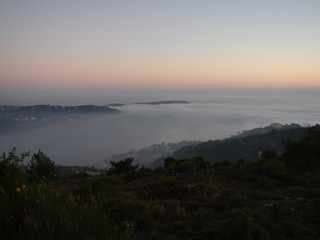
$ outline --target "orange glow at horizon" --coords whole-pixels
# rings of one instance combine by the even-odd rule
[[[303,66],[299,61],[287,60],[284,65],[281,59],[277,61],[272,61],[267,59],[254,61],[253,58],[243,62],[239,59],[221,59],[217,60],[205,59],[207,61],[192,61],[188,59],[181,60],[180,58],[164,59],[155,59],[145,60],[137,59],[137,62],[133,59],[125,61],[118,60],[113,62],[100,59],[93,61],[78,60],[76,61],[45,61],[37,60],[24,64],[8,65],[4,67],[0,74],[1,83],[5,86],[9,86],[14,87],[15,85],[26,86],[30,85],[48,87],[61,86],[70,87],[74,86],[83,87],[100,87],[159,88],[268,88],[320,88],[320,71],[316,65],[316,61],[304,61]]]
[[[145,88],[171,88],[175,89],[194,88],[320,88],[320,77],[316,75],[315,76],[309,75],[287,75],[277,74],[273,75],[269,73],[253,74],[243,74],[235,73],[227,75],[214,75],[196,74],[180,75],[176,73],[166,74],[149,74],[145,73],[140,75],[131,76],[128,74],[105,76],[97,74],[68,75],[50,74],[47,78],[40,75],[31,75],[25,74],[14,78],[12,75],[5,78],[9,81],[2,81],[2,86],[13,87],[33,87],[46,88],[55,87],[70,88],[74,87],[83,88],[130,88],[134,89]],[[20,80],[24,79],[28,81]]]

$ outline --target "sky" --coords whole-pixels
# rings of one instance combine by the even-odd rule
[[[101,0],[81,1],[0,0],[0,95],[12,91],[50,90],[55,91],[73,89],[81,91],[122,89],[169,89],[270,88],[300,88],[315,89],[320,88],[320,0],[277,0],[259,1],[247,0],[211,1],[207,0],[193,1],[185,0],[137,1],[105,1]]]

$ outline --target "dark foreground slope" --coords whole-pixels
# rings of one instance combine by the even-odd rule
[[[33,156],[30,166],[21,165],[21,160],[27,156],[13,152],[3,155],[0,160],[0,239],[157,239],[204,239],[227,240],[233,239],[242,240],[283,240],[320,239],[320,127],[306,128],[306,135],[298,142],[286,141],[283,154],[279,156],[275,151],[269,150],[263,151],[260,157],[247,162],[232,163],[227,161],[210,164],[201,157],[180,160],[172,158],[166,158],[164,167],[156,169],[138,168],[130,158],[117,162],[112,162],[112,167],[99,176],[91,177],[83,171],[68,178],[60,179],[51,172],[53,165],[49,158],[39,153]],[[50,163],[50,169],[41,163]]]
[[[242,135],[238,137],[234,137],[223,140],[219,140],[211,141],[204,142],[197,145],[184,147],[174,152],[172,156],[179,159],[190,158],[194,156],[202,156],[208,161],[212,163],[223,160],[227,160],[235,162],[241,159],[247,160],[254,159],[258,157],[260,152],[266,149],[273,149],[281,153],[284,149],[283,143],[282,145],[283,140],[289,139],[296,141],[302,138],[305,132],[305,129],[301,127],[296,127],[291,128],[278,129],[270,129],[269,132],[259,134],[259,130],[257,134]]]

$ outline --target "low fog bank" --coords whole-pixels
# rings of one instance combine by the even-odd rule
[[[83,90],[79,89],[67,90],[62,89],[56,90],[31,90],[27,91],[9,90],[0,90],[0,105],[35,105],[39,104],[58,105],[72,106],[81,105],[106,105],[114,103],[119,103],[128,104],[138,102],[145,102],[169,100],[185,100],[194,103],[253,103],[251,102],[266,104],[286,101],[288,103],[298,104],[300,103],[304,104],[317,102],[319,99],[319,89],[273,89],[269,90],[261,89],[223,89],[213,89],[203,90],[199,89],[185,90],[131,90],[99,89]]]
[[[0,135],[0,152],[8,152],[15,146],[19,152],[28,151],[36,152],[39,148],[58,164],[65,165],[90,165],[107,160],[113,154],[117,154],[159,143],[173,143],[185,140],[204,141],[225,138],[240,131],[269,125],[270,123],[277,122],[284,124],[297,123],[301,125],[308,123],[312,125],[319,123],[320,115],[319,99],[309,95],[277,95],[271,96],[267,94],[258,96],[256,93],[241,95],[196,95],[183,98],[180,96],[176,98],[171,97],[159,99],[164,100],[180,99],[190,101],[191,104],[149,105],[131,104],[116,108],[123,112],[114,116],[108,114],[99,116],[87,115],[80,118],[74,118],[62,123],[53,123],[31,130]]]

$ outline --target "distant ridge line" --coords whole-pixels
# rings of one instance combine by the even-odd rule
[[[190,104],[190,102],[182,100],[174,100],[172,101],[160,101],[144,102],[137,102],[134,104],[140,104],[153,105],[168,104]]]

